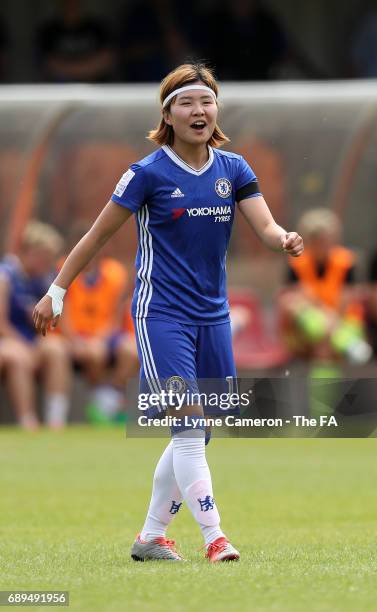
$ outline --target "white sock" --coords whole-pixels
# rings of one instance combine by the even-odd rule
[[[68,414],[69,404],[69,399],[67,395],[62,393],[50,393],[46,395],[45,402],[45,420],[48,425],[54,427],[60,427],[66,424]]]
[[[122,392],[110,385],[99,385],[93,389],[91,396],[93,401],[98,407],[102,414],[108,417],[114,416],[120,409],[122,404],[123,396]]]
[[[158,462],[154,475],[152,495],[146,519],[140,535],[141,539],[145,541],[149,541],[159,537],[165,537],[167,527],[178,511],[182,502],[182,496],[176,482],[173,467],[173,443],[171,441],[164,451]]]
[[[226,537],[223,533],[219,527],[219,525],[212,526],[200,525],[201,530],[203,535],[206,547],[220,537]]]
[[[205,454],[205,443],[204,432],[198,432],[189,431],[173,436],[173,459],[174,471],[177,483],[190,510],[201,529],[206,545],[224,535],[220,528],[220,517],[214,500],[211,476]]]

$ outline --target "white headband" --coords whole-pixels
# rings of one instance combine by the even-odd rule
[[[168,95],[164,100],[162,104],[162,108],[166,108],[165,107],[173,97],[185,91],[194,90],[200,90],[205,91],[209,93],[213,96],[215,100],[217,99],[216,94],[210,87],[202,85],[186,85],[175,90]]]

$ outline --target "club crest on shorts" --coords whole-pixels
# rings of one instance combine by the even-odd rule
[[[221,178],[216,180],[215,185],[215,190],[218,195],[223,198],[224,198],[228,197],[232,190],[232,186],[230,181],[225,178]]]
[[[185,391],[186,387],[186,383],[184,379],[180,376],[176,375],[175,376],[171,376],[166,382],[166,390],[167,392],[171,391],[174,393],[182,393]]]

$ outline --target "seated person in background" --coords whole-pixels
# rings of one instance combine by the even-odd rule
[[[21,426],[27,429],[36,429],[39,425],[36,410],[36,374],[40,375],[44,390],[44,416],[48,425],[55,428],[65,425],[69,404],[70,376],[71,368],[64,341],[54,334],[44,337],[37,336],[32,319],[32,312],[35,300],[44,295],[56,271],[54,267],[56,259],[63,245],[62,237],[51,226],[32,220],[24,231],[18,256],[13,254],[7,255],[0,261],[0,360],[9,397]]]
[[[126,332],[123,325],[127,282],[127,273],[123,265],[115,259],[98,255],[79,275],[71,285],[66,295],[64,312],[60,324],[61,331],[68,342],[72,359],[82,370],[91,388],[91,397],[87,410],[88,418],[93,421],[106,421],[111,420],[124,409],[125,393],[127,379],[138,371],[138,362],[136,344],[133,333]]]
[[[283,334],[290,349],[295,356],[328,360],[338,360],[343,357],[354,363],[365,363],[371,358],[371,348],[365,340],[364,319],[364,310],[362,304],[360,290],[355,284],[355,256],[350,250],[340,246],[340,223],[333,211],[323,208],[318,208],[305,213],[301,219],[298,230],[305,240],[305,251],[299,259],[289,258],[289,269],[288,286],[279,298],[282,318]]]
[[[82,82],[99,83],[111,81],[113,77],[115,60],[111,42],[111,36],[105,24],[97,18],[84,15],[82,11],[80,0],[60,0],[61,12],[56,18],[46,23],[38,30],[36,42],[42,79],[52,82]]]
[[[137,2],[126,2],[119,20],[120,27],[119,40],[119,53],[121,61],[121,80],[127,82],[143,82],[160,81],[170,68],[182,62],[187,53],[186,43],[183,31],[177,21],[178,4],[171,0],[137,0]],[[189,19],[191,7],[184,3],[185,21]]]
[[[288,51],[288,44],[286,35],[278,19],[265,3],[258,0],[227,0],[217,3],[216,8],[206,12],[201,6],[201,12],[205,14],[199,18],[206,35],[201,43],[203,53],[209,57],[216,67],[220,79],[264,81],[276,78],[276,74]],[[203,25],[203,18],[206,20]]]

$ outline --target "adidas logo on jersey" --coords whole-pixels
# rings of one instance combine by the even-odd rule
[[[172,198],[179,198],[184,197],[184,195],[178,187],[172,192],[171,197]]]

